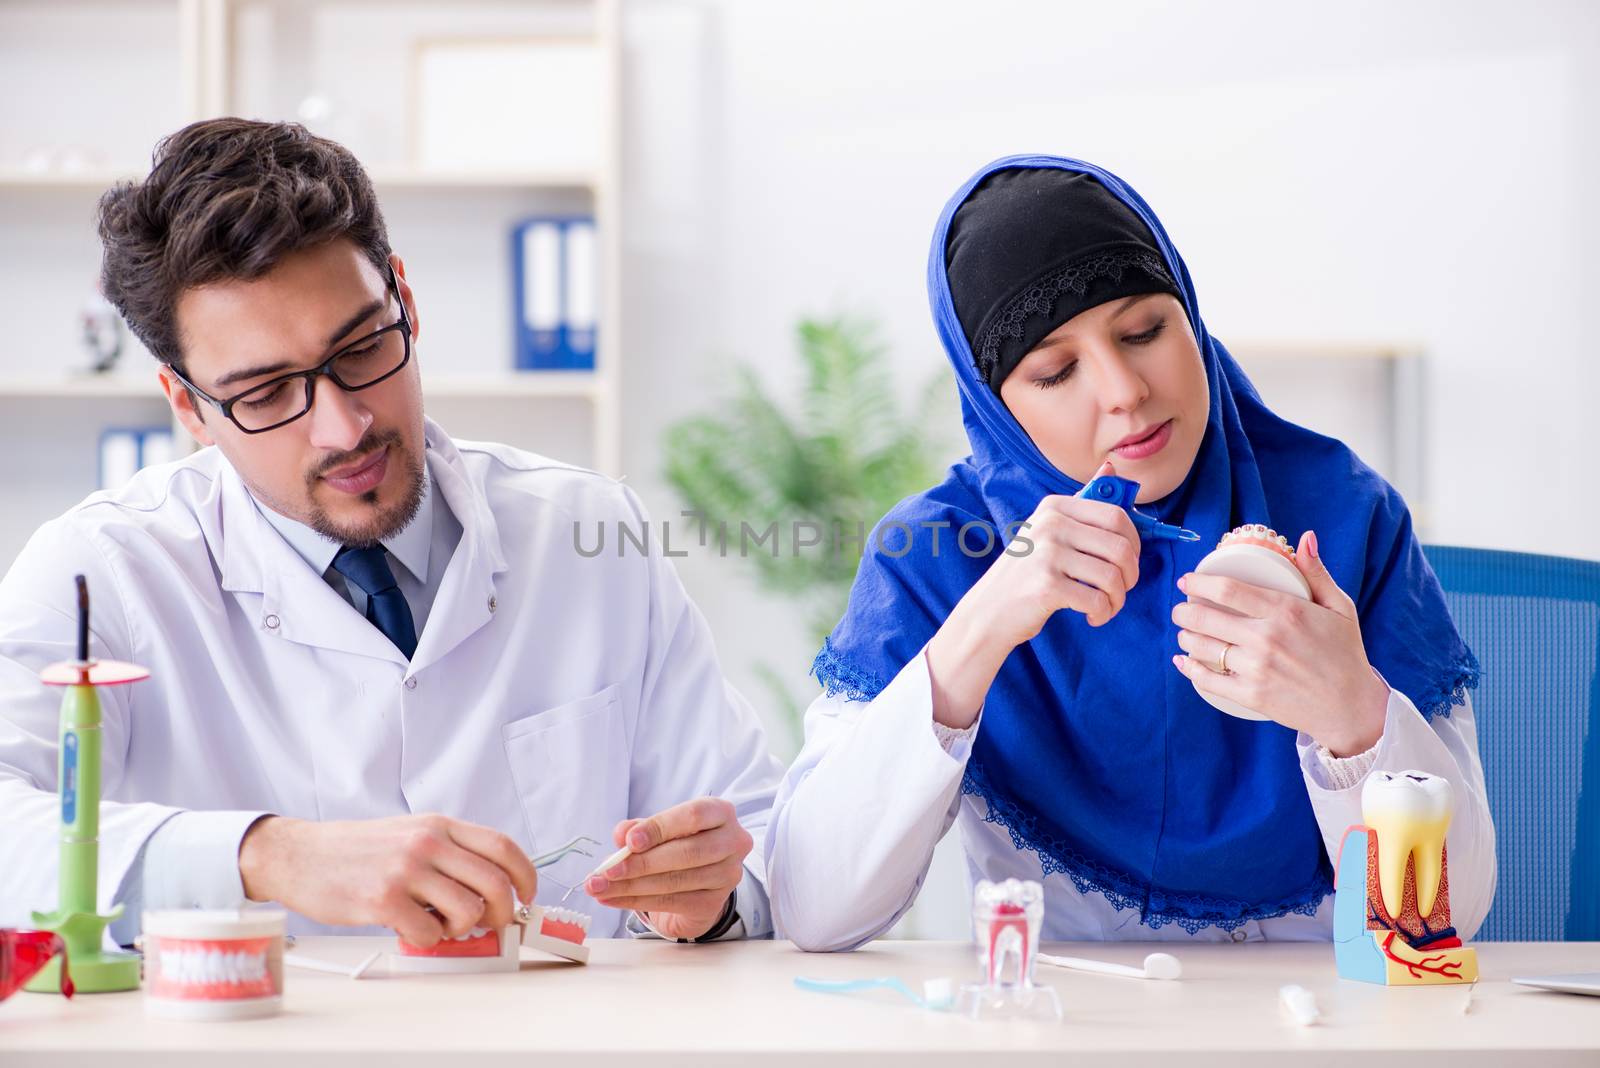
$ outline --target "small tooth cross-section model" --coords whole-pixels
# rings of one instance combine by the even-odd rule
[[[455,973],[515,972],[520,966],[520,947],[526,947],[580,964],[587,964],[590,948],[585,944],[590,920],[587,914],[574,910],[529,904],[518,909],[516,922],[502,929],[475,928],[459,938],[445,938],[425,950],[398,939],[398,951],[390,956],[391,969],[402,972]]]
[[[1009,879],[1002,882],[980,881],[974,889],[973,921],[982,980],[962,987],[961,1008],[973,1018],[1030,1018],[1059,1022],[1063,1011],[1054,988],[1035,984],[1034,973],[1044,915],[1044,895],[1040,882]]]
[[[1451,924],[1446,836],[1452,813],[1453,795],[1448,780],[1417,771],[1394,773],[1374,771],[1362,789],[1362,823],[1348,828],[1342,842],[1336,871],[1334,944],[1337,973],[1343,978],[1391,986],[1418,986],[1477,982],[1478,973],[1475,949],[1464,947]]]

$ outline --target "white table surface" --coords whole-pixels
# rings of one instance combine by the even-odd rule
[[[588,967],[527,959],[517,974],[447,976],[376,974],[361,980],[288,968],[283,1014],[265,1020],[195,1023],[146,1018],[139,993],[85,995],[71,1000],[20,992],[0,1005],[0,1067],[34,1066],[254,1065],[551,1065],[550,1054],[574,1066],[810,1064],[824,1054],[834,1064],[864,1064],[1087,1063],[1181,1066],[1275,1064],[1294,1052],[1294,1063],[1385,1065],[1600,1065],[1600,998],[1550,993],[1512,985],[1510,976],[1600,970],[1600,943],[1477,943],[1481,976],[1464,1015],[1467,987],[1385,988],[1337,979],[1329,944],[1221,944],[1177,948],[1186,978],[1167,982],[1099,977],[1040,966],[1038,978],[1057,988],[1066,1013],[1062,1024],[976,1020],[921,1010],[886,995],[824,995],[794,989],[795,975],[837,979],[897,975],[918,989],[923,979],[947,975],[966,982],[976,970],[970,943],[881,941],[852,954],[808,955],[773,941],[684,946],[655,941],[596,941]],[[304,938],[296,952],[352,964],[393,940],[365,938]],[[1315,992],[1324,1018],[1315,1027],[1297,1028],[1278,1008],[1278,989],[1296,982]],[[1126,943],[1048,947],[1051,951],[1137,964],[1156,946]]]

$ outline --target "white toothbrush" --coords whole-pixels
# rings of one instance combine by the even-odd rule
[[[1156,952],[1146,956],[1143,967],[1137,967],[1088,959],[1052,955],[1040,953],[1036,957],[1038,962],[1063,968],[1099,974],[1145,979],[1175,980],[1181,978],[1182,970],[1179,960],[1170,954]]]

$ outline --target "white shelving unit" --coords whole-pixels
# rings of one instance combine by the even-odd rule
[[[1345,441],[1397,487],[1409,503],[1419,533],[1425,533],[1431,517],[1426,488],[1426,427],[1422,418],[1426,359],[1421,344],[1400,342],[1326,343],[1251,338],[1228,347],[1276,412],[1284,417]],[[1327,387],[1308,391],[1304,382],[1325,372]]]
[[[0,355],[0,450],[12,458],[0,483],[13,506],[0,521],[0,572],[32,529],[92,491],[100,430],[114,426],[149,425],[170,419],[155,380],[155,363],[130,336],[117,370],[103,377],[81,373],[88,357],[75,344],[75,311],[90,297],[99,256],[92,209],[100,194],[118,181],[143,178],[155,140],[192,120],[224,114],[301,121],[261,104],[322,88],[283,84],[295,67],[325,72],[347,48],[350,64],[384,70],[397,82],[411,76],[406,54],[422,37],[551,34],[594,41],[602,61],[600,162],[592,171],[424,168],[412,162],[403,138],[390,136],[388,155],[346,141],[367,166],[419,302],[418,355],[427,410],[458,437],[504,441],[618,475],[620,462],[620,0],[392,0],[121,0],[0,0],[0,68],[39,73],[30,93],[65,111],[36,119],[25,101],[1,105],[0,162],[0,316],[9,323],[14,352]],[[599,235],[599,317],[594,371],[513,371],[510,230],[521,217],[591,213]],[[96,61],[126,42],[135,46],[120,61],[128,99],[105,106],[105,86],[75,87],[95,106],[69,104],[73,82],[100,77]],[[303,40],[307,27],[344,26],[352,19],[382,23],[380,41]],[[77,155],[65,161],[24,157],[24,150],[56,136]],[[382,118],[398,128],[408,121],[403,113]],[[43,459],[30,467],[15,458],[32,454]],[[309,121],[312,131],[345,140]],[[323,65],[308,67],[301,49]]]

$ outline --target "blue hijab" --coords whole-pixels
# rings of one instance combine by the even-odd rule
[[[1477,662],[1456,631],[1398,492],[1340,442],[1286,422],[1268,410],[1232,356],[1205,329],[1187,269],[1149,205],[1119,178],[1089,163],[1052,156],[1013,156],[990,163],[967,181],[947,203],[933,235],[927,281],[935,323],[958,382],[971,454],[951,467],[943,483],[899,503],[877,526],[855,580],[847,613],[825,642],[812,668],[828,693],[870,701],[920,650],[1004,547],[1003,539],[979,559],[926,536],[976,522],[1002,533],[1029,517],[1042,498],[1082,488],[1046,459],[979,373],[952,301],[946,270],[946,239],[955,211],[987,176],[1007,168],[1055,168],[1091,175],[1136,213],[1150,230],[1177,285],[1209,380],[1210,417],[1196,461],[1179,490],[1143,510],[1201,533],[1200,543],[1143,542],[1139,580],[1116,619],[1092,629],[1077,612],[1058,611],[1034,640],[1012,651],[989,691],[962,789],[984,799],[988,820],[1005,826],[1017,848],[1036,852],[1044,875],[1062,871],[1083,892],[1096,891],[1155,929],[1174,921],[1191,932],[1296,912],[1312,916],[1332,886],[1332,873],[1299,766],[1295,732],[1279,724],[1230,718],[1203,701],[1170,661],[1178,649],[1170,610],[1183,597],[1175,585],[1233,526],[1266,523],[1293,541],[1307,528],[1317,531],[1320,554],[1335,580],[1356,602],[1368,658],[1428,718],[1448,712],[1477,681]],[[986,540],[975,531],[966,544],[975,552]]]

